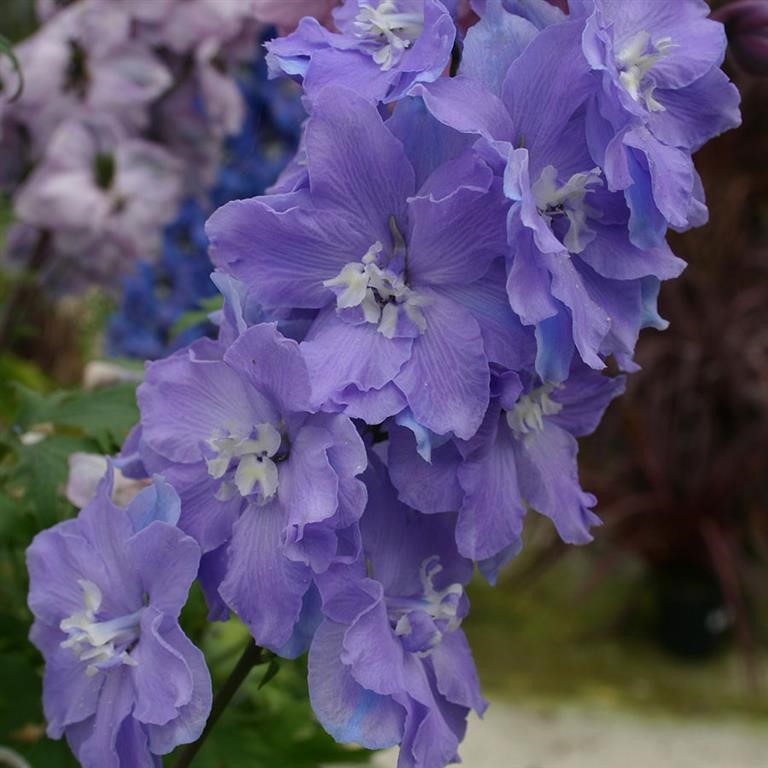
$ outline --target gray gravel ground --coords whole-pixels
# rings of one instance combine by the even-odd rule
[[[461,752],[464,768],[768,768],[768,725],[734,720],[714,721],[649,718],[611,711],[569,708],[545,710],[517,709],[507,704],[493,703],[483,721],[473,719]],[[397,754],[388,752],[377,756],[373,763],[377,768],[395,768]]]

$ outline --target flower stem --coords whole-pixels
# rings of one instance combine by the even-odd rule
[[[44,264],[49,254],[49,247],[51,243],[52,235],[49,230],[43,230],[39,233],[37,241],[23,269],[0,310],[0,347],[6,347],[11,339],[12,325],[18,320],[17,315],[22,309],[25,303],[33,298],[32,286],[36,283],[37,274]]]
[[[251,641],[246,647],[236,665],[225,682],[214,698],[210,716],[202,733],[196,741],[186,746],[174,764],[173,768],[187,768],[191,763],[203,745],[218,720],[243,682],[254,667],[267,662],[270,657],[265,650]]]

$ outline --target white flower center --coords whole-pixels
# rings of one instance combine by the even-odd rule
[[[563,186],[557,184],[557,169],[549,164],[543,169],[539,178],[531,187],[538,211],[550,227],[555,217],[564,216],[568,219],[569,225],[562,243],[570,253],[581,253],[589,242],[594,238],[594,233],[587,224],[588,218],[599,218],[600,212],[590,206],[584,198],[595,189],[603,185],[600,169],[596,167],[590,171],[573,174]]]
[[[422,594],[411,597],[388,596],[386,600],[388,616],[395,633],[398,637],[411,640],[413,645],[410,649],[419,656],[426,656],[440,643],[444,635],[458,628],[461,622],[458,611],[464,590],[461,584],[454,583],[441,590],[435,588],[434,579],[443,569],[439,556],[435,555],[424,560],[420,567],[420,578],[422,585]],[[416,622],[415,614],[427,615],[431,621],[425,629],[422,621],[418,630],[415,626]]]
[[[372,44],[371,56],[383,71],[388,71],[399,63],[405,52],[422,33],[424,22],[423,13],[399,13],[397,2],[393,0],[384,0],[375,7],[368,3],[362,4],[353,25],[355,35]]]
[[[541,431],[544,425],[544,417],[558,414],[562,409],[562,404],[552,400],[549,395],[554,388],[551,384],[545,384],[520,397],[511,410],[506,412],[506,418],[508,425],[517,439],[531,433]]]
[[[668,55],[675,46],[671,37],[660,38],[653,43],[648,32],[641,30],[624,43],[616,57],[620,81],[633,100],[638,101],[643,100],[648,111],[665,111],[664,106],[657,101],[653,94],[657,84],[649,73],[658,60]]]
[[[235,429],[217,430],[206,443],[216,455],[206,459],[209,475],[215,479],[224,478],[216,495],[217,500],[226,501],[238,493],[243,497],[259,492],[261,503],[268,501],[278,489],[278,470],[276,464],[272,459],[280,448],[282,441],[281,433],[269,423],[262,423],[254,427],[249,434],[243,435]],[[234,464],[234,474],[230,472]]]
[[[85,673],[89,676],[95,675],[98,671],[122,664],[134,666],[138,663],[129,654],[138,639],[142,609],[130,614],[106,621],[96,621],[96,614],[100,609],[102,601],[102,594],[98,586],[89,580],[77,580],[83,592],[85,607],[83,611],[76,612],[60,622],[60,629],[68,635],[67,639],[60,644],[62,648],[71,648],[81,661],[87,662]]]
[[[376,261],[384,249],[382,243],[377,241],[369,249],[360,262],[350,262],[344,266],[337,276],[323,282],[324,286],[333,290],[336,295],[336,304],[338,310],[360,307],[365,322],[376,324],[378,331],[387,338],[394,338],[403,312],[407,321],[413,324],[419,334],[426,330],[426,320],[421,309],[427,302],[425,298],[408,287],[402,277],[387,269],[382,269]]]

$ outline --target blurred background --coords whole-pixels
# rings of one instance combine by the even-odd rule
[[[659,308],[671,326],[666,332],[644,331],[636,355],[643,370],[631,378],[626,395],[613,403],[597,433],[582,442],[580,461],[583,486],[597,495],[603,524],[589,548],[562,546],[544,519],[529,519],[524,550],[492,588],[479,581],[471,588],[472,612],[466,624],[486,694],[494,704],[483,726],[473,723],[463,755],[467,768],[649,768],[762,768],[768,761],[768,163],[768,20],[752,16],[751,26],[729,21],[730,52],[725,66],[743,93],[743,127],[711,142],[695,159],[709,199],[710,221],[704,228],[672,237],[673,249],[690,264],[683,276],[663,287]],[[34,533],[73,512],[63,495],[70,452],[114,452],[136,417],[133,392],[143,359],[161,356],[206,330],[206,314],[215,308],[202,229],[207,205],[187,200],[164,233],[159,262],[137,264],[113,281],[88,281],[77,292],[59,292],[40,266],[18,258],[19,236],[10,196],[0,196],[0,334],[0,766],[23,756],[35,768],[73,765],[66,749],[45,739],[40,703],[40,659],[27,641],[23,551]],[[283,664],[275,683],[260,689],[260,678],[250,681],[202,754],[201,766],[314,766],[367,761],[370,756],[336,747],[311,720],[301,664]],[[295,151],[302,114],[296,91],[266,83],[259,54],[236,72],[247,107],[243,130],[225,145],[208,199],[209,209],[233,197],[261,193]],[[192,638],[204,646],[217,680],[227,675],[243,639],[235,625],[206,629],[201,596],[194,595],[184,620]],[[26,38],[37,24],[32,0],[2,0],[0,33],[14,42]],[[376,765],[395,765],[390,755],[374,756]]]

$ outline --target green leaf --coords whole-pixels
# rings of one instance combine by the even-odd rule
[[[73,430],[95,439],[104,453],[111,453],[119,447],[130,429],[139,420],[135,396],[135,385],[130,382],[92,391],[61,391],[42,395],[18,384],[16,388],[19,405],[17,422],[24,431],[40,424],[51,424]]]
[[[16,90],[12,96],[8,97],[8,101],[13,101],[19,98],[24,88],[24,84],[23,73],[19,61],[14,52],[12,43],[4,36],[0,34],[0,56],[4,56],[9,59],[18,78],[17,86]]]
[[[277,658],[273,657],[269,662],[268,667],[258,685],[258,689],[260,690],[272,680],[278,673],[280,669],[280,664]]]
[[[71,454],[79,451],[88,452],[98,452],[99,446],[92,440],[87,438],[53,434],[43,438],[40,442],[30,445],[21,445],[18,452],[19,459],[18,472],[19,477],[27,482],[23,499],[29,503],[40,526],[47,527],[61,519],[68,506],[62,499],[60,492],[66,482],[68,471],[68,459]]]
[[[174,338],[185,331],[202,323],[207,322],[211,313],[217,311],[223,307],[223,298],[221,294],[199,301],[200,309],[190,311],[183,314],[174,324],[171,329],[171,336]]]

